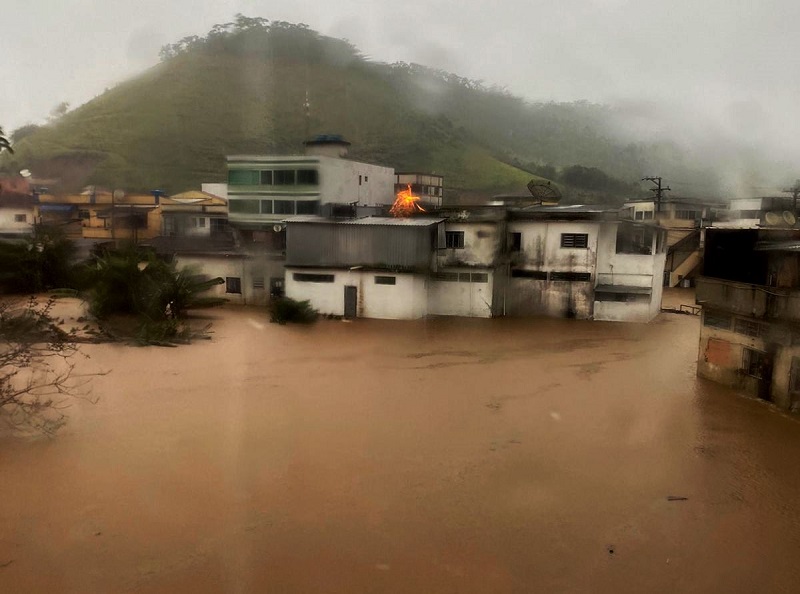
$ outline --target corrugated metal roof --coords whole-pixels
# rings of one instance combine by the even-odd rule
[[[285,220],[284,222],[289,224],[294,223],[307,223],[349,225],[384,226],[421,227],[426,227],[436,225],[446,220],[443,218],[433,218],[413,217],[405,218],[383,217],[372,216],[354,219],[332,219],[311,215],[307,216],[296,216]]]

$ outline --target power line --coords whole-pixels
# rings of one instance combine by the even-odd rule
[[[655,193],[655,209],[656,213],[660,212],[661,201],[664,192],[671,191],[671,187],[662,187],[662,178],[659,176],[655,177],[645,177],[640,181],[650,181],[657,185],[649,189]]]

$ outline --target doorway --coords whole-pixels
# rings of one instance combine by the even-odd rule
[[[358,290],[356,286],[344,286],[344,317],[347,319],[353,319],[357,317],[357,300]]]

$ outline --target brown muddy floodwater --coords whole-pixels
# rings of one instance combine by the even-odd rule
[[[83,370],[111,369],[93,382],[100,403],[75,402],[68,424],[55,439],[0,439],[0,592],[326,593],[687,592],[797,592],[800,588],[800,423],[792,417],[694,377],[699,318],[665,314],[649,325],[552,320],[323,321],[311,327],[269,325],[259,310],[229,309],[214,312],[214,339],[175,349],[89,345]]]

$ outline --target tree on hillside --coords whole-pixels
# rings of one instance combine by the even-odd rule
[[[48,118],[48,121],[52,123],[58,120],[62,117],[68,112],[70,105],[68,102],[61,102],[52,109]]]
[[[6,137],[2,127],[0,127],[0,154],[4,149],[13,154],[13,149],[11,145],[11,141]]]
[[[74,374],[75,356],[79,353],[71,335],[61,330],[51,316],[53,299],[42,305],[32,298],[27,304],[14,310],[8,303],[0,304],[0,420],[15,429],[39,432],[51,435],[66,422],[64,409],[70,397],[88,395],[86,378]]]
[[[39,130],[41,127],[40,125],[30,123],[22,126],[13,131],[11,135],[11,140],[15,143],[19,143],[23,139],[31,135]]]

